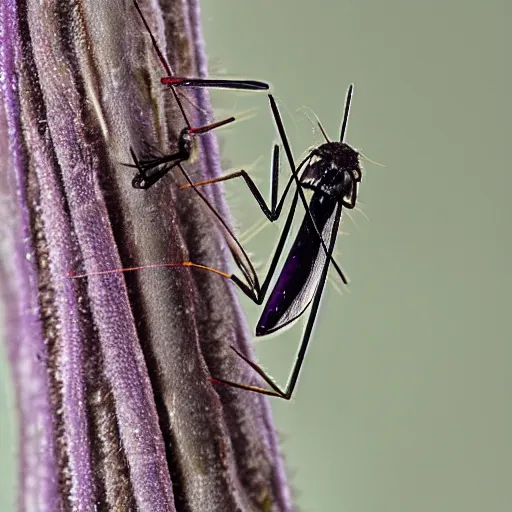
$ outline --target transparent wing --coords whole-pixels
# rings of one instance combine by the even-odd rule
[[[280,274],[268,299],[256,328],[256,336],[262,336],[278,330],[296,319],[305,311],[315,295],[324,266],[328,264],[326,254],[322,247],[318,236],[311,224],[309,217],[305,216],[297,235]],[[331,244],[331,237],[337,235],[332,232],[336,215],[341,215],[341,204],[335,198],[320,194],[314,194],[310,204],[311,214],[318,228],[327,247]]]

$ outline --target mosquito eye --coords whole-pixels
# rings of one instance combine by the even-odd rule
[[[317,164],[321,159],[318,155],[313,155],[310,159],[309,164],[310,166],[313,165]]]

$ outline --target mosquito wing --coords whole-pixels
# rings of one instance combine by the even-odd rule
[[[281,328],[298,318],[306,309],[312,300],[318,287],[324,266],[327,262],[326,254],[321,245],[320,239],[306,214],[279,276],[269,297],[256,328],[256,336],[262,336],[271,333]],[[313,196],[309,206],[312,217],[327,247],[331,244],[331,237],[337,234],[332,232],[336,216],[341,214],[341,203],[335,198],[317,192]]]

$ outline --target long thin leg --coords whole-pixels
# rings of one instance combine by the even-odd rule
[[[330,260],[329,256],[332,256],[336,240],[336,236],[332,236],[329,244],[327,256],[320,279],[319,284],[312,302],[311,308],[295,360],[284,392],[263,369],[255,363],[251,361],[237,350],[234,346],[231,347],[235,352],[239,356],[257,372],[269,386],[273,390],[270,390],[256,386],[242,384],[222,379],[215,378],[209,379],[213,382],[227,385],[233,387],[289,400],[292,396],[297,383],[311,337],[312,332],[318,311],[323,291],[327,278]],[[342,211],[342,206],[340,202],[333,225],[333,233],[336,233],[339,227]]]
[[[201,265],[186,261],[181,263],[171,263],[153,264],[141,266],[130,267],[112,270],[106,270],[80,274],[76,274],[72,272],[68,275],[69,278],[74,279],[80,279],[86,277],[108,275],[114,273],[121,273],[137,271],[151,269],[155,269],[177,267],[181,268],[190,267],[206,270],[216,273],[229,279],[230,275],[224,272]]]
[[[267,90],[269,89],[269,84],[261,81],[249,80],[210,79],[204,78],[177,77],[170,76],[161,78],[161,84],[178,87],[205,88],[217,88],[239,90],[246,90],[250,91]]]
[[[270,222],[274,222],[279,218],[287,195],[290,187],[293,182],[293,177],[290,178],[286,187],[278,203],[279,162],[279,145],[274,145],[271,174],[271,195],[270,208],[257,186],[247,172],[243,170],[237,171],[233,173],[208,180],[197,182],[192,185],[188,184],[183,185],[180,189],[193,188],[197,188],[205,185],[222,182],[241,177],[244,181],[266,217]]]

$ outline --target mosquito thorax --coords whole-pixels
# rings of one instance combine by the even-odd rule
[[[351,207],[357,190],[357,183],[361,181],[361,170],[358,152],[347,144],[340,142],[328,142],[311,151],[303,162],[304,170],[300,182],[306,188],[321,192],[327,195],[341,198],[347,207]]]

